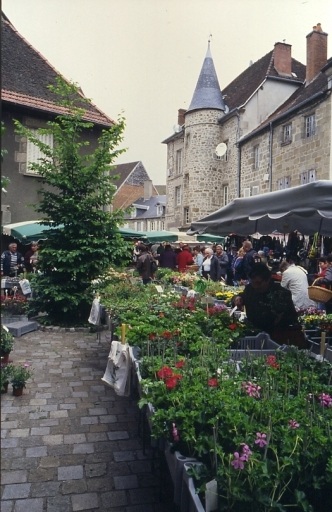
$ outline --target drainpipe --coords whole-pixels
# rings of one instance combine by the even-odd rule
[[[269,123],[270,128],[269,139],[269,190],[271,193],[272,189],[272,161],[273,163],[272,156],[273,136],[273,129],[272,122]]]
[[[241,146],[239,142],[237,142],[238,152],[237,176],[237,197],[239,198],[241,195]],[[239,141],[240,135],[240,116],[238,111],[236,112],[237,120],[237,141]]]

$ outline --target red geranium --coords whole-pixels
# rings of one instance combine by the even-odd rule
[[[236,330],[237,328],[237,324],[233,323],[229,325],[229,329],[232,330]]]
[[[173,375],[173,371],[170,367],[166,366],[165,366],[161,368],[157,373],[158,378],[162,379],[166,379],[172,377]]]
[[[211,387],[218,387],[218,382],[217,378],[210,378],[208,381],[208,386]]]
[[[173,389],[177,386],[178,380],[177,376],[173,376],[168,378],[167,379],[166,377],[165,382],[167,389]]]
[[[266,357],[266,364],[271,367],[278,369],[279,367],[279,365],[277,361],[276,356],[272,355]]]
[[[176,362],[175,366],[176,368],[180,368],[184,367],[185,363],[185,360],[181,360],[177,362]]]

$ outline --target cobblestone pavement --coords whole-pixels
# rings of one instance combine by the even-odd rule
[[[22,397],[13,397],[11,386],[6,394],[1,394],[1,512],[69,512],[73,511],[152,512],[171,512],[175,510],[170,497],[169,478],[162,459],[149,448],[145,450],[138,430],[139,414],[135,397],[118,397],[111,388],[101,382],[105,369],[110,346],[102,332],[100,344],[96,339],[96,334],[81,332],[49,332],[37,331],[17,338],[10,359],[15,363],[29,361],[35,374],[29,382]]]

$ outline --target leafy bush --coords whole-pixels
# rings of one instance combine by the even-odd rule
[[[111,204],[116,188],[113,183],[114,177],[110,176],[111,164],[123,150],[115,149],[122,140],[125,120],[121,119],[110,128],[101,132],[96,149],[90,148],[87,138],[88,132],[96,129],[92,123],[84,121],[85,112],[89,109],[89,102],[79,92],[78,87],[59,78],[56,85],[49,85],[50,90],[58,97],[58,103],[66,112],[47,123],[47,128],[37,130],[37,135],[17,121],[15,123],[17,132],[35,144],[45,156],[37,163],[31,164],[31,168],[41,176],[45,186],[41,191],[41,200],[35,210],[42,215],[44,223],[53,227],[48,238],[41,247],[38,264],[41,274],[35,276],[32,283],[34,292],[31,304],[31,314],[46,312],[50,318],[50,322],[70,325],[74,322],[87,320],[93,296],[89,291],[90,283],[113,263],[123,265],[130,256],[127,243],[123,240],[118,231],[118,225],[123,222],[123,211],[119,210],[112,213],[104,209]],[[41,141],[39,135],[51,133],[54,143],[52,147]]]

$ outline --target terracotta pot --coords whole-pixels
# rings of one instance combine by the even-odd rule
[[[22,396],[23,392],[23,387],[19,387],[21,388],[13,388],[13,396],[20,397],[18,396]]]

